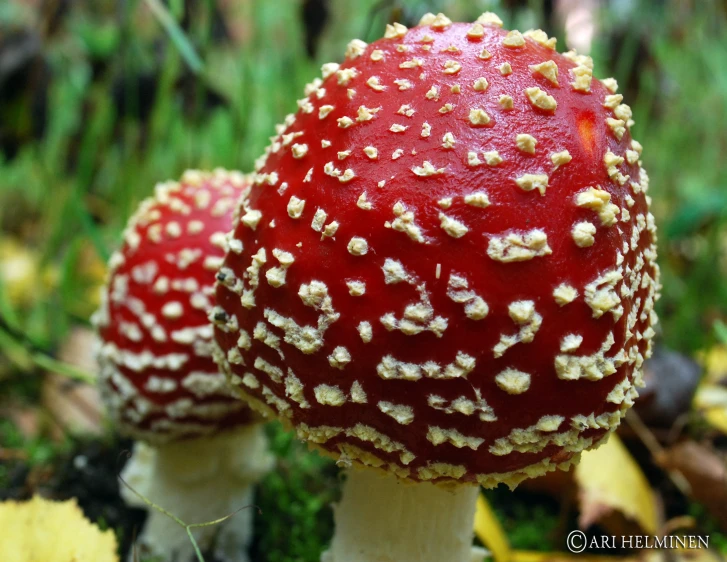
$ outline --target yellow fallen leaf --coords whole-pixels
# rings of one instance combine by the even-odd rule
[[[630,557],[625,558],[581,553],[551,552],[523,551],[515,550],[512,554],[511,562],[612,562],[637,562],[638,558]]]
[[[19,242],[12,238],[0,238],[0,282],[12,306],[25,306],[33,302],[35,296],[39,291],[39,284],[40,270],[39,259],[37,255]]]
[[[727,435],[727,409],[711,409],[704,412],[704,416],[706,420],[710,425],[719,430],[723,433]]]
[[[656,506],[652,491],[645,476],[617,435],[612,434],[607,442],[597,449],[584,452],[579,465],[575,469],[574,474],[579,490],[581,513],[579,524],[584,528],[599,520],[601,516],[615,510],[622,513],[639,524],[642,529],[649,533],[656,533],[658,526]]]
[[[624,556],[609,556],[589,554],[579,554],[555,552],[513,551],[511,562],[640,562],[717,562],[726,560],[718,551],[711,549],[695,549],[691,550],[681,549],[673,550],[643,550],[636,555]]]
[[[727,388],[707,383],[705,379],[698,387],[693,400],[693,405],[696,411],[700,413],[709,424],[723,433],[727,435]]]
[[[678,549],[668,551],[669,559],[665,555],[661,560],[672,560],[675,562],[714,562],[725,561],[725,556],[715,549],[707,549],[703,548],[695,549]]]
[[[511,552],[508,539],[495,514],[484,496],[480,494],[477,499],[474,527],[475,533],[480,540],[490,551],[495,562],[509,562],[511,559]]]
[[[82,317],[89,317],[100,305],[100,297],[106,280],[107,270],[106,261],[101,258],[90,242],[85,241],[80,247],[73,263],[76,278],[80,283],[70,303],[73,312]]]
[[[707,353],[700,353],[699,360],[703,365],[705,369],[705,381],[714,383],[718,381],[720,377],[727,375],[727,345],[716,345],[710,349]]]
[[[612,501],[611,509],[619,509],[628,515],[635,508],[642,514],[642,518],[634,517],[650,535],[655,533],[657,523],[655,503],[647,482],[640,469],[616,435],[612,435],[607,443],[595,451],[589,451],[582,456],[580,467],[584,467],[583,460],[587,459],[585,466],[590,472],[590,476],[585,477],[586,487],[593,498],[599,499],[602,493],[616,492],[616,501]],[[631,556],[616,556],[587,553],[557,552],[543,552],[511,549],[508,539],[495,514],[484,496],[480,494],[477,500],[474,526],[475,534],[490,551],[494,562],[663,562],[671,559],[677,562],[705,562],[709,560],[724,560],[717,551],[709,549],[685,550],[646,550]],[[613,484],[615,473],[619,475],[626,491]],[[593,454],[600,451],[600,457]]]
[[[75,500],[60,502],[49,501],[35,495],[32,500],[25,502],[8,501],[0,503],[0,561],[5,562],[118,562],[116,539],[112,530],[102,531],[86,519]]]
[[[727,388],[719,384],[719,379],[727,374],[727,346],[715,346],[701,358],[705,368],[705,375],[696,390],[693,401],[693,408],[700,413],[709,424],[723,433],[727,435]]]

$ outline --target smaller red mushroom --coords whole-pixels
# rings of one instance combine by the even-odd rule
[[[122,476],[135,490],[189,524],[217,519],[252,503],[251,484],[267,471],[271,462],[258,418],[231,395],[224,375],[220,373],[211,356],[212,328],[207,317],[211,308],[215,274],[229,245],[227,234],[237,221],[233,216],[238,201],[249,189],[249,179],[241,173],[218,170],[212,173],[187,171],[180,181],[157,184],[154,196],[143,202],[125,229],[123,246],[110,258],[109,275],[101,306],[93,319],[103,343],[98,354],[100,366],[100,384],[106,404],[119,432],[139,440]],[[189,560],[194,554],[186,531],[164,514],[151,510],[139,543],[152,554],[166,559]],[[251,536],[252,510],[243,510],[220,531],[219,527],[203,527],[194,532],[201,548],[208,549],[216,537],[215,556],[226,561],[242,562]],[[146,507],[137,496],[125,488],[121,490],[128,504]]]

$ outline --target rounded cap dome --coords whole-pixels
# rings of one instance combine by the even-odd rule
[[[250,420],[251,412],[238,400],[231,397],[225,377],[213,361],[211,352],[213,332],[207,316],[212,304],[215,276],[227,247],[227,235],[233,226],[233,216],[238,200],[249,187],[249,178],[239,173],[219,170],[212,173],[187,171],[180,181],[157,184],[154,196],[144,200],[126,227],[123,246],[110,258],[108,283],[103,293],[102,306],[93,319],[102,341],[99,354],[101,388],[106,403],[121,432],[154,443],[158,443],[215,432]]]
[[[369,45],[355,39],[348,46],[345,63],[323,65],[323,77],[309,85],[295,115],[288,116],[259,163],[254,183],[233,236],[241,251],[228,253],[221,270],[213,319],[221,357],[239,393],[254,407],[295,427],[299,436],[342,461],[384,468],[411,480],[511,483],[575,462],[580,451],[595,445],[616,427],[640,386],[642,361],[649,354],[658,279],[653,218],[648,209],[648,179],[639,162],[641,147],[630,135],[631,113],[612,81],[593,79],[591,58],[555,52],[555,42],[541,31],[507,32],[494,14],[485,14],[474,24],[452,23],[444,16],[427,14],[418,27],[388,26],[385,37]]]

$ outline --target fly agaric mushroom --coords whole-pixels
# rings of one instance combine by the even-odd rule
[[[473,24],[453,23],[443,15],[426,15],[418,27],[388,26],[384,38],[369,45],[355,39],[349,44],[344,64],[324,64],[322,77],[309,85],[295,115],[289,115],[258,165],[254,183],[232,238],[245,250],[228,253],[220,274],[213,314],[218,360],[230,375],[235,391],[260,413],[279,418],[313,446],[351,469],[336,514],[336,531],[327,561],[469,561],[476,486],[510,485],[577,462],[582,450],[600,445],[615,428],[642,384],[641,367],[651,348],[658,283],[654,219],[649,212],[648,179],[640,164],[641,145],[630,137],[631,111],[616,91],[615,80],[594,80],[590,57],[555,52],[555,41],[541,31],[504,31],[497,15],[486,13]]]
[[[99,355],[101,388],[108,408],[120,432],[140,440],[123,474],[124,480],[145,497],[161,505],[188,524],[217,519],[252,503],[252,484],[269,468],[270,459],[258,417],[231,395],[224,374],[220,373],[211,356],[213,332],[208,320],[215,275],[227,247],[227,234],[233,226],[233,215],[238,199],[249,189],[249,178],[239,173],[220,170],[210,173],[187,171],[180,181],[156,185],[155,196],[144,201],[126,228],[123,247],[112,255],[108,282],[100,309],[94,317],[102,342]],[[140,543],[153,554],[180,561],[192,559],[193,549],[185,530],[164,514],[151,509]],[[216,554],[224,560],[245,561],[244,550],[251,536],[252,510],[244,510],[220,530],[215,527],[199,528],[198,544],[207,550],[217,534]],[[129,504],[147,507],[130,490],[122,490]]]

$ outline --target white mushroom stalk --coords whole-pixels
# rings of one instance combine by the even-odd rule
[[[150,507],[140,496],[156,504],[188,525],[215,521],[229,514],[232,518],[223,525],[218,524],[195,527],[192,532],[196,542],[203,552],[210,551],[215,558],[229,562],[248,562],[246,551],[252,538],[252,524],[256,509],[253,504],[253,485],[271,468],[272,458],[267,451],[262,426],[254,425],[231,430],[215,436],[180,441],[154,447],[142,442],[136,442],[132,457],[123,470],[121,477],[128,487],[122,484],[121,493],[127,504],[149,510],[143,533],[135,545],[140,552],[173,560],[187,561],[194,559],[194,550],[186,529],[164,512]]]
[[[483,562],[486,553],[483,549],[472,546],[472,524],[479,487],[475,485],[458,485],[447,488],[433,484],[405,482],[392,475],[368,469],[352,469],[347,472],[342,501],[334,508],[336,531],[330,549],[321,557],[321,562]]]

